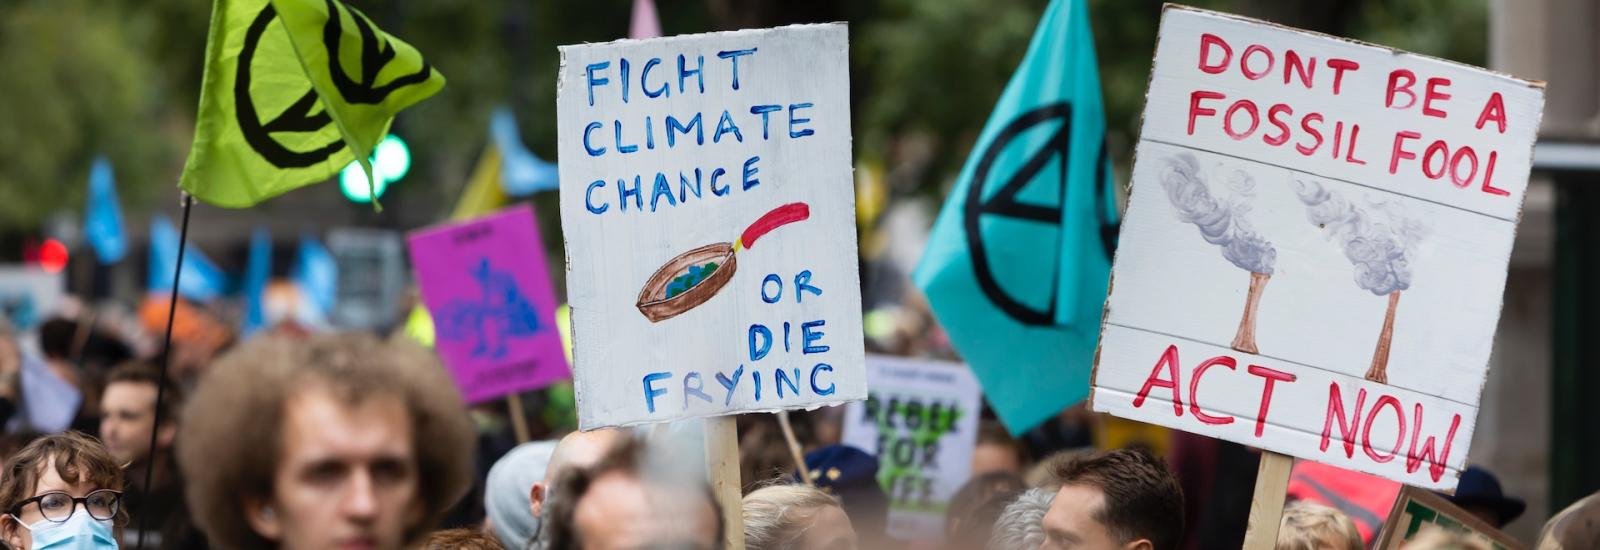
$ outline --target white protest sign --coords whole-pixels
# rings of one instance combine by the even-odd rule
[[[568,261],[568,298],[572,308],[574,375],[580,425],[584,429],[745,412],[814,407],[866,398],[852,176],[847,34],[845,25],[809,25],[563,47],[558,102],[561,213]]]
[[[1453,488],[1467,458],[1543,103],[1543,85],[1431,58],[1211,12],[1169,5],[1164,12],[1127,211],[1117,251],[1092,396],[1094,410],[1232,441],[1431,488]]]
[[[874,454],[879,460],[878,480],[890,498],[888,534],[898,539],[938,539],[944,532],[945,508],[970,475],[981,407],[981,387],[969,368],[964,364],[874,355],[867,358],[867,380],[871,390],[867,402],[851,404],[846,411],[842,442]]]

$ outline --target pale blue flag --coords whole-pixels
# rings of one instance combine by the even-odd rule
[[[85,214],[85,237],[102,265],[116,264],[125,257],[127,249],[127,238],[124,229],[124,221],[116,191],[112,169],[108,160],[103,157],[96,157],[91,167],[88,185],[88,196]]]
[[[308,235],[302,236],[291,278],[313,306],[317,308],[319,316],[325,318],[331,313],[337,299],[338,281],[338,265],[332,254],[315,238]]]
[[[147,289],[153,293],[170,293],[177,269],[180,234],[167,217],[155,214],[151,219],[150,240],[150,257]],[[227,285],[226,275],[194,245],[188,245],[183,260],[183,274],[179,281],[179,295],[198,302],[208,302],[223,294]]]
[[[508,107],[500,106],[494,112],[491,119],[491,138],[502,155],[501,168],[502,188],[508,196],[519,197],[559,188],[558,169],[556,164],[540,159],[527,148],[522,141],[512,112]]]
[[[974,147],[933,228],[928,246],[913,276],[956,347],[977,374],[987,398],[1011,433],[1021,433],[1087,396],[1116,231],[1115,201],[1110,164],[1105,151],[1105,117],[1086,0],[1052,0],[1042,17],[1026,55],[1009,82]]]
[[[270,233],[265,229],[259,227],[253,230],[242,285],[242,291],[246,306],[241,325],[241,335],[247,338],[265,327],[266,323],[264,305],[264,296],[271,272],[272,243]]]

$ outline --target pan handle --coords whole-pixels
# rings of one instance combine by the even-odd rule
[[[772,230],[783,225],[808,219],[810,213],[808,204],[797,202],[777,207],[762,216],[748,227],[741,234],[735,245],[735,250],[744,249],[752,247],[755,241]]]

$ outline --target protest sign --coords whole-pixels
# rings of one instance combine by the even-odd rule
[[[433,317],[436,348],[469,402],[479,402],[545,386],[568,375],[567,364],[554,318],[555,299],[533,210],[525,205],[477,219],[431,227],[410,235],[408,245],[421,296]]]
[[[1543,103],[1542,84],[1426,57],[1227,15],[1170,5],[1164,10],[1127,213],[1114,265],[1094,383],[1093,409],[1431,488],[1454,488],[1468,453]]]
[[[981,388],[968,366],[955,363],[869,355],[866,362],[869,396],[866,402],[852,403],[846,411],[842,443],[871,452],[879,459],[878,481],[890,498],[888,535],[900,539],[935,539],[944,533],[945,507],[970,475],[981,403]]]
[[[8,320],[15,330],[25,332],[33,330],[52,315],[65,297],[65,275],[59,272],[52,273],[33,267],[12,264],[0,267],[0,319]]]
[[[568,298],[572,308],[576,393],[581,427],[585,429],[745,412],[814,407],[866,398],[854,213],[846,28],[842,25],[808,25],[563,47],[558,102],[560,204],[568,261]]]
[[[1429,491],[1412,487],[1405,487],[1396,501],[1377,543],[1372,547],[1376,550],[1397,550],[1424,531],[1425,526],[1433,526],[1455,532],[1461,533],[1489,548],[1496,550],[1521,550],[1525,546],[1478,517]]]

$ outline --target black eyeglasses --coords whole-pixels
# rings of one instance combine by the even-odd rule
[[[10,511],[13,516],[20,516],[22,508],[30,504],[35,504],[43,517],[47,520],[56,523],[64,523],[71,517],[80,503],[93,519],[105,521],[113,519],[119,511],[122,492],[110,489],[95,490],[84,497],[74,497],[65,492],[49,492],[22,501]]]

